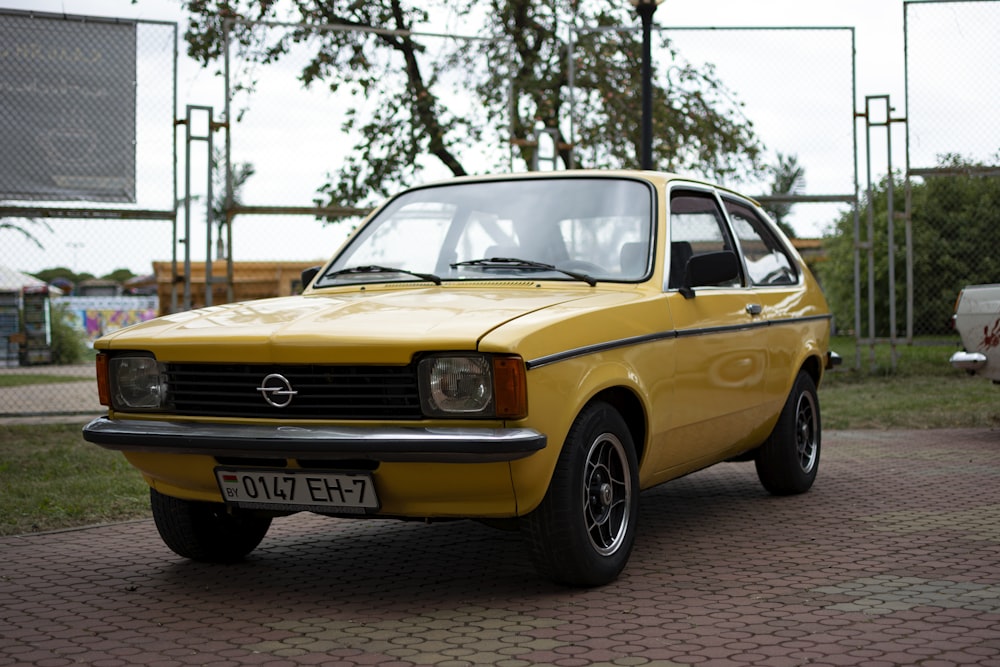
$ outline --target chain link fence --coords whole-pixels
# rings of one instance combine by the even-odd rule
[[[957,155],[970,164],[997,166],[1000,147],[1000,120],[994,110],[1000,95],[1000,39],[1000,3],[995,0],[941,0],[933,2],[906,2],[903,7],[906,47],[906,92],[908,164],[911,170],[941,168],[944,156]]]
[[[18,269],[64,265],[102,275],[123,267],[149,273],[149,264],[131,265],[129,255],[170,254],[170,224],[137,223],[142,219],[172,220],[176,194],[175,176],[174,113],[176,98],[177,27],[173,23],[124,21],[0,10],[0,88],[5,96],[0,108],[0,132],[7,155],[15,157],[0,166],[0,216],[7,226],[0,249],[0,265]],[[73,267],[85,252],[88,266]]]
[[[965,285],[1000,282],[1000,259],[996,250],[1000,245],[1000,119],[994,110],[1000,95],[1000,41],[1000,3],[995,0],[942,1],[938,2],[905,2],[904,11],[906,47],[907,169],[904,193],[907,229],[912,244],[910,266],[903,266],[913,278],[907,306],[911,316],[905,331],[897,329],[896,335],[950,337],[950,316],[958,293]]]
[[[231,20],[226,22],[225,84],[229,94],[225,107],[216,111],[223,118],[229,118],[227,143],[229,178],[216,179],[219,191],[230,186],[228,219],[219,221],[218,235],[232,240],[230,249],[220,240],[218,257],[228,256],[242,263],[289,259],[296,268],[326,261],[350,233],[362,213],[390,192],[372,192],[366,201],[340,201],[333,190],[338,182],[361,178],[351,167],[362,157],[373,163],[392,158],[370,144],[369,122],[389,122],[406,112],[408,89],[402,55],[371,48],[375,40],[401,37],[397,31],[278,23],[255,23]],[[471,173],[511,169],[510,154],[504,130],[507,122],[489,123],[477,92],[467,87],[467,79],[494,66],[486,59],[464,61],[472,68],[459,76],[453,65],[456,54],[467,53],[484,38],[415,32],[406,35],[420,43],[413,61],[438,98],[446,100],[445,122],[486,129],[463,145],[451,146]],[[330,67],[335,55],[326,60],[316,55],[331,52],[330,43],[347,32],[354,41],[366,67],[378,81],[346,84],[334,89],[322,80],[303,83],[312,68]],[[434,180],[452,175],[436,158],[419,154],[408,167],[411,182]],[[277,58],[261,55],[275,50],[282,54]]]
[[[153,271],[148,257],[171,258],[176,194],[174,124],[178,38],[177,24],[0,10],[0,139],[8,156],[0,170],[0,415],[99,412],[88,342],[102,333],[154,316],[159,311],[156,295],[126,296],[129,286],[97,279],[121,269],[144,276]],[[95,279],[72,285],[59,279],[50,284],[29,274],[61,266],[68,273],[90,273]]]
[[[669,43],[653,50],[652,59],[667,86],[683,85],[671,80],[671,74],[689,64],[702,71],[711,70],[730,90],[718,93],[737,116],[752,126],[764,147],[760,168],[747,173],[718,178],[724,184],[759,198],[777,219],[799,239],[818,239],[830,230],[835,219],[851,210],[855,192],[854,131],[852,117],[855,81],[854,30],[850,28],[789,28],[779,27],[667,28],[660,30]],[[793,192],[774,193],[774,171],[782,159],[793,158],[803,175]]]
[[[374,41],[400,37],[398,31],[310,25],[228,21],[227,80],[231,93],[227,109],[219,110],[230,119],[231,163],[252,165],[254,173],[241,194],[242,203],[251,206],[296,206],[328,198],[327,187],[338,175],[338,171],[365,151],[377,148],[366,135],[366,126],[377,119],[381,124],[404,123],[410,107],[407,65],[400,53],[374,47]],[[512,168],[506,130],[509,118],[490,123],[478,92],[467,85],[469,80],[495,67],[508,65],[468,56],[485,38],[469,36],[414,32],[406,34],[417,44],[412,54],[415,68],[438,102],[445,126],[484,129],[483,133],[472,133],[466,141],[449,147],[459,153],[463,167],[472,174]],[[303,83],[313,68],[331,66],[330,46],[336,36],[348,33],[364,61],[356,67],[366,69],[377,82],[351,80],[334,89],[323,79]],[[452,176],[435,156],[417,155],[407,175],[416,183]],[[280,47],[281,55],[262,64],[262,54]],[[341,202],[351,205],[373,204],[383,193],[372,193],[372,201]],[[463,54],[463,72],[455,70],[456,55]],[[390,160],[390,155],[368,154],[370,160]]]
[[[991,73],[1000,70],[1000,47],[994,38],[1000,28],[1000,3],[995,0],[905,1],[904,16],[906,106],[899,110],[883,96],[866,97],[863,115],[868,139],[864,145],[871,170],[852,235],[846,225],[824,243],[831,270],[840,274],[831,301],[841,322],[854,321],[858,345],[857,367],[862,365],[862,348],[867,346],[870,363],[876,369],[875,345],[887,343],[891,347],[890,364],[894,367],[902,345],[955,345],[959,342],[950,324],[957,293],[966,285],[1000,282],[995,248],[1000,240],[1000,121],[991,108],[1000,95],[1000,82]],[[890,145],[905,133],[905,164],[871,165],[872,144],[884,142],[891,161]],[[845,288],[844,274],[853,261],[856,284],[853,293]]]

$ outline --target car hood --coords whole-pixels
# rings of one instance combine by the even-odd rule
[[[474,289],[466,287],[446,287],[382,290],[370,288],[348,292],[326,292],[217,306],[165,316],[118,331],[99,340],[96,349],[136,349],[153,351],[160,360],[327,363],[350,361],[354,363],[407,363],[415,350],[443,350],[474,349],[484,336],[506,323],[530,313],[566,303],[594,298],[601,291],[522,289]]]

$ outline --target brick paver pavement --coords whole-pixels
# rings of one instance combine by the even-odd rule
[[[0,538],[0,665],[184,666],[289,665],[762,665],[1000,665],[1000,430],[827,432],[818,484],[805,496],[772,499],[758,485],[752,464],[726,464],[666,485],[643,495],[639,540],[628,569],[616,583],[594,590],[565,589],[537,578],[516,535],[469,522],[432,524],[342,521],[304,515],[277,521],[262,546],[244,562],[230,566],[196,564],[176,557],[162,545],[151,522],[142,521],[53,533]]]

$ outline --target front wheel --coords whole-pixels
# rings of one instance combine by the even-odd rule
[[[787,495],[803,493],[810,489],[818,472],[821,442],[821,425],[819,403],[815,384],[810,375],[800,371],[772,433],[764,444],[757,451],[755,462],[758,478],[767,491],[775,495]]]
[[[225,505],[179,499],[161,494],[154,489],[150,489],[151,508],[155,524],[164,543],[178,555],[197,561],[212,562],[233,562],[241,559],[255,549],[266,535],[271,522],[270,518],[244,514],[236,515],[228,513]]]
[[[587,407],[578,417],[569,431],[545,497],[537,509],[522,519],[522,526],[527,536],[533,559],[539,572],[556,582],[576,586],[598,586],[614,581],[627,562],[635,540],[639,492],[636,454],[631,435],[624,420],[616,410],[606,403],[598,402]]]

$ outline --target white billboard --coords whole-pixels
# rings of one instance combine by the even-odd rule
[[[0,11],[0,199],[70,201],[135,202],[136,108],[136,23],[126,21]]]

